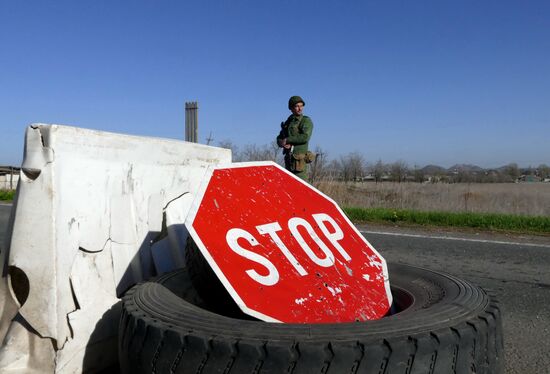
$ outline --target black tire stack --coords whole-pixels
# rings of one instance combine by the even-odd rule
[[[389,274],[397,313],[375,321],[333,324],[283,324],[262,322],[234,312],[234,305],[229,306],[231,317],[224,315],[222,306],[210,300],[207,294],[199,294],[185,269],[166,274],[155,281],[143,283],[132,288],[123,298],[123,310],[119,338],[119,354],[122,373],[330,373],[353,373],[486,374],[503,372],[503,344],[501,319],[497,302],[480,288],[455,277],[415,267],[399,264],[389,264]]]

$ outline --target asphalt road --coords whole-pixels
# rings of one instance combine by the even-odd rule
[[[389,261],[406,263],[452,274],[494,291],[500,301],[503,315],[506,374],[542,374],[550,372],[550,298],[550,237],[508,236],[480,233],[447,232],[378,226],[361,226],[359,228],[380,253]],[[0,203],[0,247],[3,247],[10,206]]]
[[[3,250],[4,248],[4,241],[6,233],[5,231],[6,231],[8,223],[9,215],[11,209],[11,205],[5,204],[7,203],[0,202],[0,249]]]
[[[550,373],[550,274],[550,237],[506,236],[490,234],[426,231],[399,228],[377,227],[360,227],[371,244],[389,261],[406,263],[452,274],[495,292],[500,303],[503,317],[506,374],[539,374]]]

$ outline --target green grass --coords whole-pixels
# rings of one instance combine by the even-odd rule
[[[399,210],[380,208],[352,208],[348,207],[343,209],[350,219],[355,222],[386,222],[433,226],[471,228],[487,230],[513,232],[544,234],[550,234],[550,217],[479,213],[457,213],[435,212],[427,212],[408,210]]]
[[[0,201],[12,201],[15,193],[15,191],[9,190],[0,190]]]

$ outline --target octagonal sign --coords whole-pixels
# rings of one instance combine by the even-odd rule
[[[358,231],[334,201],[316,189],[272,162],[238,163],[225,167],[212,167],[208,170],[194,201],[186,221],[187,228],[202,253],[224,286],[243,312],[265,321],[292,323],[322,323],[360,321],[382,318],[388,311],[392,301],[386,264],[384,259]]]

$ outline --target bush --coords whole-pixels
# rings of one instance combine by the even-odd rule
[[[11,190],[0,190],[0,201],[9,201],[13,200],[14,194],[15,196],[15,191]]]

